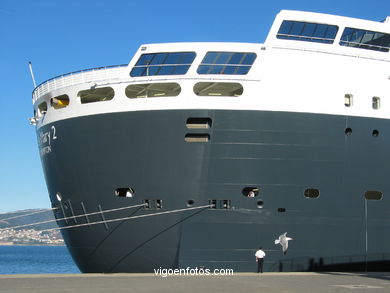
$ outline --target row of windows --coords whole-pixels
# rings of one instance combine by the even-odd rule
[[[125,90],[126,96],[131,99],[142,98],[165,97],[171,97],[178,96],[182,90],[178,83],[147,83],[145,84],[136,84],[128,85]],[[237,97],[243,94],[243,87],[240,83],[232,82],[199,82],[194,85],[193,90],[197,96],[214,96]],[[115,94],[113,88],[109,87],[104,87],[102,88],[96,88],[80,91],[77,95],[80,99],[81,104],[91,103],[112,100]],[[70,100],[68,95],[61,95],[50,99],[50,106],[56,109],[66,108],[69,104]],[[46,102],[43,102],[38,105],[38,114],[42,115],[47,111],[48,107]]]
[[[277,38],[282,39],[296,40],[314,42],[333,44],[339,28],[335,25],[285,20],[282,23],[277,34]],[[353,47],[384,52],[389,52],[390,48],[390,34],[353,28],[348,27],[344,29],[339,44],[343,46]]]
[[[125,92],[126,96],[131,99],[142,98],[165,97],[173,97],[178,96],[181,92],[181,86],[177,83],[147,83],[145,84],[133,84],[126,87]],[[230,82],[199,82],[194,85],[193,90],[197,96],[213,96],[236,97],[243,95],[243,87],[240,83]],[[112,100],[115,94],[113,88],[109,87],[105,87],[101,88],[98,88],[80,91],[77,95],[80,99],[81,104]],[[68,95],[61,95],[50,99],[50,106],[55,109],[59,109],[67,107],[70,101]],[[354,96],[351,94],[345,94],[344,99],[344,103],[345,107],[352,107],[354,102]],[[372,98],[372,108],[378,111],[381,107],[381,98],[376,96]],[[38,113],[41,115],[47,111],[48,107],[46,102],[43,102],[38,105]]]
[[[130,73],[130,77],[165,75],[181,75],[186,74],[196,56],[196,52],[172,52],[168,53],[157,53],[143,54],[139,59],[133,68]],[[244,75],[248,73],[256,58],[256,53],[240,52],[208,52],[197,69],[197,74],[215,74]]]

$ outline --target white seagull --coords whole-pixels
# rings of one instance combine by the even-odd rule
[[[288,247],[288,242],[289,240],[293,240],[294,239],[286,236],[287,232],[285,232],[285,233],[279,236],[279,238],[275,240],[275,244],[280,244],[282,247],[283,253],[286,254]]]

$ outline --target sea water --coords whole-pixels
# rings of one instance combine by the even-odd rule
[[[80,273],[77,267],[74,263],[66,247],[64,246],[0,246],[0,274],[68,274]]]

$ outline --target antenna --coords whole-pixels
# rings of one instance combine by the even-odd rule
[[[32,63],[30,61],[29,63],[29,68],[33,83],[34,87],[35,89],[36,87],[36,83],[32,67]]]

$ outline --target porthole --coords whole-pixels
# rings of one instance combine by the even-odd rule
[[[67,107],[69,104],[69,99],[68,95],[61,95],[50,99],[50,103],[53,108],[55,109],[59,109]]]
[[[311,188],[309,188],[304,191],[304,196],[307,198],[318,198],[320,194],[319,190],[317,189]]]
[[[365,192],[365,199],[368,200],[381,200],[383,196],[382,192],[378,191],[369,191]]]
[[[187,201],[187,207],[192,207],[194,205],[195,201],[191,199]]]
[[[46,102],[43,102],[39,104],[38,107],[38,118],[44,115],[45,113],[46,115],[47,109],[48,109],[47,104]]]
[[[140,98],[148,98],[169,97],[173,97],[179,95],[181,91],[181,86],[177,83],[150,83],[146,84],[133,84],[126,87],[125,93],[127,97],[131,99]]]
[[[200,82],[195,84],[193,89],[195,94],[198,96],[218,96],[237,97],[242,95],[243,91],[243,87],[240,83],[220,82]]]
[[[345,130],[345,134],[349,136],[350,135],[352,134],[352,129],[350,128],[346,128]]]
[[[80,97],[80,100],[81,104],[91,103],[98,102],[107,101],[113,99],[114,95],[114,91],[113,88],[109,87],[103,87],[101,88],[93,88],[86,90],[85,90],[78,92],[78,97]]]
[[[375,128],[372,132],[372,136],[374,137],[378,137],[379,135],[379,131],[376,129]]]

